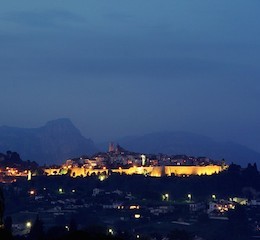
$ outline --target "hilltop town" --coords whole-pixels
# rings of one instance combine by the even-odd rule
[[[182,155],[174,155],[170,156],[165,154],[146,154],[131,152],[125,149],[118,144],[110,143],[108,152],[100,152],[90,157],[84,155],[66,160],[65,163],[60,166],[55,165],[51,166],[38,166],[37,162],[22,161],[18,153],[9,151],[5,154],[1,154],[0,159],[0,179],[4,180],[9,178],[9,181],[13,181],[15,177],[33,175],[45,174],[49,176],[52,175],[68,175],[72,177],[86,177],[92,175],[102,175],[107,176],[113,173],[125,174],[129,175],[138,174],[155,177],[169,176],[174,175],[180,176],[199,175],[209,175],[223,171],[228,167],[223,160],[215,160],[205,157],[197,157]]]
[[[220,161],[212,160],[206,157],[194,157],[183,155],[175,155],[171,156],[164,154],[143,154],[131,152],[126,150],[119,145],[115,145],[114,143],[110,143],[108,152],[101,152],[94,155],[90,158],[86,156],[67,160],[62,166],[43,169],[47,175],[57,175],[68,174],[73,177],[81,176],[85,177],[93,174],[98,175],[108,175],[111,173],[128,174],[126,175],[140,174],[148,176],[157,177],[176,175],[180,176],[199,175],[209,175],[220,172],[228,167],[224,161]]]

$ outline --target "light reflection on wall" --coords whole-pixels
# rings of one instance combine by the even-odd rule
[[[72,177],[76,177],[80,176],[84,177],[94,175],[109,175],[109,171],[113,173],[124,174],[129,175],[138,174],[150,176],[155,177],[169,176],[174,175],[178,176],[201,175],[211,175],[220,172],[224,170],[229,166],[207,165],[209,166],[162,166],[138,167],[134,166],[127,169],[120,168],[116,169],[92,169],[81,167],[73,167],[69,170],[59,169],[46,169],[44,170],[47,175],[61,175],[68,174]]]

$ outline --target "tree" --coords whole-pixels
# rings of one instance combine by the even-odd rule
[[[12,233],[12,219],[9,215],[8,218],[7,216],[4,222],[4,228],[11,233]]]
[[[240,173],[241,169],[241,166],[233,163],[234,162],[232,162],[228,169],[228,172],[233,173]]]
[[[0,187],[0,227],[3,223],[4,209],[5,209],[4,200],[4,195],[2,190]]]
[[[203,213],[198,216],[198,222],[200,223],[204,223],[202,224],[207,223],[208,223],[209,219],[209,217],[207,213]]]
[[[30,240],[40,240],[44,239],[43,223],[39,218],[39,217],[38,215],[32,227],[28,237],[29,237]]]
[[[249,225],[245,207],[240,205],[237,205],[235,209],[228,212],[229,225],[229,229],[230,235],[234,237],[234,239],[245,239],[248,237],[249,233]]]
[[[68,233],[66,228],[63,226],[55,226],[51,228],[50,228],[47,233],[46,235],[46,239],[51,240],[62,239],[62,237],[66,236],[67,232]]]
[[[4,228],[0,228],[0,239],[3,240],[1,239],[6,240],[12,240],[13,238],[11,233],[5,229]]]
[[[77,229],[77,224],[74,218],[72,217],[71,217],[69,225],[69,231],[72,232],[76,231]]]
[[[169,239],[172,240],[191,240],[193,239],[191,235],[191,234],[184,230],[174,229],[176,230],[171,231],[171,233],[169,235]]]

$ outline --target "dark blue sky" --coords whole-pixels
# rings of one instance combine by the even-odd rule
[[[260,0],[211,1],[207,0],[133,0],[129,1],[115,0],[62,1],[6,0],[1,2],[0,15],[0,78],[1,85],[0,102],[1,114],[0,125],[24,127],[37,127],[43,125],[46,121],[62,117],[69,117],[86,137],[90,137],[97,141],[107,140],[127,135],[132,135],[169,130],[181,130],[204,134],[216,139],[236,141],[260,151],[260,113],[259,109],[260,97]]]

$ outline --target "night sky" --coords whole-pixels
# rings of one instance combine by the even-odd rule
[[[260,0],[219,0],[215,1],[205,0],[133,0],[129,1],[119,0],[46,0],[42,1],[28,0],[2,0],[0,10],[0,108],[1,112],[0,125],[23,127],[38,127],[44,125],[47,121],[64,117],[70,118],[86,137],[90,137],[95,141],[104,141],[128,135],[137,135],[153,132],[183,130],[206,135],[218,140],[229,140],[244,144],[260,152],[260,13]]]

